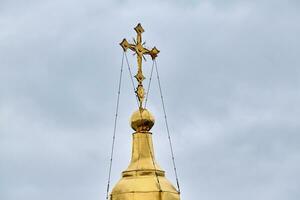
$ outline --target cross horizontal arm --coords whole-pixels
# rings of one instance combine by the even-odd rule
[[[157,55],[160,51],[155,47],[150,50],[146,49],[148,48],[142,47],[142,51],[141,54],[150,55],[152,59],[154,59],[158,56]],[[132,44],[131,44],[125,39],[124,38],[120,44],[124,51],[127,51],[128,48],[137,53],[138,53],[136,47],[138,45]]]
[[[157,55],[160,51],[155,47],[153,48],[150,50],[149,50],[145,48],[144,47],[145,51],[144,49],[143,54],[145,54],[150,55],[153,60],[157,57]]]

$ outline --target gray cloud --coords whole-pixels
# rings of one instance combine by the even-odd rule
[[[0,199],[6,200],[23,199],[104,199],[117,86],[122,52],[118,44],[123,37],[130,38],[134,36],[133,27],[140,21],[146,30],[144,37],[149,47],[156,45],[161,51],[158,61],[178,166],[183,199],[273,199],[299,200],[299,184],[300,150],[299,146],[300,86],[299,52],[300,16],[298,1],[147,1],[138,3],[134,1],[46,1],[40,2],[32,0],[24,2],[4,1],[0,2],[0,81]],[[117,135],[115,161],[113,169],[113,183],[118,180],[130,157],[131,130],[127,120],[136,107],[127,71],[125,69],[121,100],[121,108]],[[149,108],[157,118],[153,131],[155,147],[158,161],[167,172],[169,178],[174,181],[165,131],[157,84],[153,82],[150,95]],[[149,60],[145,65],[145,71],[149,75],[151,64]],[[131,64],[136,60],[128,53]]]

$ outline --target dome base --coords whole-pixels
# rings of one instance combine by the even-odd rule
[[[166,178],[161,176],[155,177],[157,176],[139,176],[133,178],[127,177],[123,177],[117,184],[114,188],[111,194],[111,200],[181,200],[178,192]],[[159,181],[160,184],[158,184],[158,179]]]

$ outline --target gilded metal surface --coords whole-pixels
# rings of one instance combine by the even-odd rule
[[[120,44],[125,52],[128,48],[137,53],[138,69],[137,75],[135,76],[139,83],[136,90],[140,105],[138,110],[133,113],[131,117],[131,127],[136,131],[132,136],[132,152],[131,161],[127,169],[122,172],[122,177],[113,189],[110,195],[110,200],[180,200],[179,192],[176,189],[167,179],[164,172],[157,163],[155,159],[152,138],[152,133],[149,132],[154,124],[155,120],[152,114],[146,109],[142,107],[144,96],[144,90],[142,82],[145,78],[142,72],[142,57],[146,54],[150,55],[154,60],[159,52],[155,47],[150,51],[143,47],[141,34],[145,31],[139,23],[135,29],[137,33],[137,38],[134,44],[129,44],[125,38]]]
[[[127,169],[122,173],[122,177],[113,189],[111,193],[111,200],[181,200],[178,192],[173,185],[169,182],[165,176],[165,173],[160,167],[155,160],[153,147],[152,140],[152,133],[148,132],[135,132],[133,135],[133,139],[132,154],[131,161]]]
[[[154,117],[147,109],[141,108],[140,108],[132,114],[131,119],[131,126],[133,129],[134,130],[139,132],[140,131],[150,131],[150,130],[153,126],[155,121]]]
[[[146,43],[142,43],[142,34],[144,30],[140,23],[134,28],[137,34],[136,41],[134,38],[134,44],[131,44],[125,39],[124,38],[120,44],[124,51],[127,51],[127,49],[134,51],[137,56],[137,60],[138,68],[137,74],[135,76],[138,82],[138,85],[136,89],[136,94],[138,98],[139,102],[139,107],[142,108],[142,104],[145,97],[145,93],[144,88],[142,83],[145,78],[143,74],[142,67],[142,61],[143,57],[145,59],[144,55],[150,55],[152,59],[155,59],[160,51],[155,47],[154,47],[150,50],[149,50],[143,46]]]

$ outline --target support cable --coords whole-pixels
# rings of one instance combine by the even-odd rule
[[[154,159],[154,156],[152,151],[151,150],[150,143],[148,137],[146,137],[147,139],[147,145],[149,149],[152,162],[153,165],[155,170],[155,174],[158,186],[160,192],[162,192],[161,186],[156,169],[157,169]],[[135,85],[133,79],[132,71],[131,70],[126,53],[125,52],[125,56],[129,73],[131,80],[133,88],[133,90],[135,93],[136,94]],[[153,62],[151,72],[151,73],[148,86],[146,100],[147,101],[150,88],[152,77],[154,65],[154,60]],[[137,107],[139,108],[139,104],[137,95],[134,96],[136,96],[137,103]],[[142,114],[140,109],[140,115],[141,119],[143,119]],[[146,104],[145,107],[146,109]]]
[[[154,59],[152,65],[151,70],[150,77],[147,90],[146,95],[144,108],[146,108],[148,100],[150,88],[152,79],[153,72],[154,66]]]
[[[159,178],[157,172],[157,168],[154,160],[154,156],[152,151],[151,150],[150,143],[148,137],[147,138],[147,142],[150,153],[151,158],[153,166],[154,166],[155,174],[159,190],[160,194],[160,200],[161,198],[161,194],[162,190]],[[144,108],[146,109],[148,99],[149,95],[149,94],[151,83],[153,73],[154,65],[154,59],[152,65],[151,70],[150,77],[147,90],[145,102]],[[140,112],[141,117],[142,119],[142,115]]]
[[[159,192],[162,192],[161,184],[160,183],[157,172],[156,164],[155,164],[153,152],[151,150],[149,139],[150,138],[146,137],[147,138],[147,142],[150,153],[151,158],[153,166],[154,166],[155,173],[156,179],[158,184]]]
[[[129,63],[126,52],[124,52],[126,60],[127,66],[129,72],[129,76],[130,76],[133,89],[133,90],[135,94],[137,105],[139,108],[139,103],[138,98],[136,94],[135,86],[132,73]]]
[[[109,170],[108,177],[107,185],[106,198],[108,200],[109,196],[110,183],[111,179],[111,173],[113,161],[114,150],[116,134],[117,124],[118,115],[119,109],[120,95],[122,79],[123,72],[123,68],[124,58],[125,53],[124,51],[122,58],[120,73],[118,87],[117,99],[116,106],[115,116],[114,123],[113,133],[112,144],[110,158]]]
[[[156,60],[154,60],[156,72],[157,78],[160,94],[162,104],[164,115],[166,128],[168,136],[169,144],[172,158],[172,162],[176,179],[177,186],[179,194],[181,192],[180,189],[178,177],[176,165],[174,155],[173,147],[171,138],[169,129],[167,117],[166,112],[164,100],[162,92],[162,89],[159,74]]]
[[[135,94],[137,105],[138,109],[139,107],[139,103],[138,98],[136,94],[135,86],[132,73],[127,56],[126,52],[124,52],[125,57],[129,74],[131,81],[133,90]],[[156,164],[155,164],[153,152],[152,153],[148,137],[147,138],[147,142],[150,153],[151,158],[153,166],[155,170],[155,175],[158,186],[160,192],[162,192],[161,186],[156,169]],[[145,102],[145,109],[146,107],[147,101],[150,89],[150,88],[152,77],[154,66],[154,60],[152,65],[151,72],[151,73],[148,86],[146,99]],[[141,119],[143,119],[142,113],[140,112]]]

